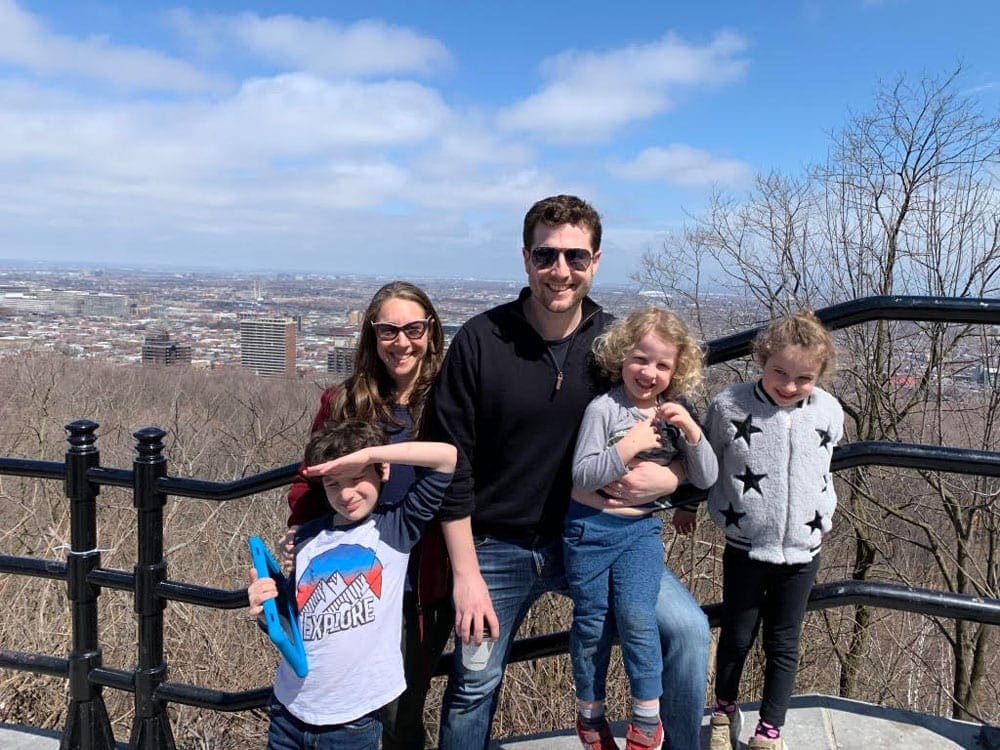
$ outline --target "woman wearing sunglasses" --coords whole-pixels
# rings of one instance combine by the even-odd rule
[[[419,434],[426,400],[442,362],[444,346],[443,331],[436,311],[424,291],[409,282],[393,281],[380,288],[371,299],[363,319],[354,360],[354,373],[343,383],[324,390],[311,430],[315,434],[326,422],[359,419],[382,426],[391,444],[412,439]],[[416,595],[418,562],[421,554],[420,545],[412,551],[403,613],[404,665],[408,690],[383,710],[383,748],[397,750],[424,747],[423,706],[427,688],[426,668],[433,665],[447,641],[452,624],[447,614],[439,628],[424,615],[424,645],[420,643]],[[288,501],[291,511],[286,544],[292,543],[296,526],[329,513],[329,506],[321,486],[311,484],[299,474],[289,488]],[[380,502],[400,501],[416,478],[413,466],[394,465],[380,495]],[[423,546],[428,546],[426,533]]]

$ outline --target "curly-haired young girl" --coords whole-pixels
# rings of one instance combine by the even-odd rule
[[[567,582],[574,609],[570,646],[578,709],[577,733],[587,750],[617,749],[604,713],[605,686],[612,636],[617,628],[633,701],[632,717],[626,733],[626,750],[660,748],[664,730],[659,717],[659,700],[662,690],[661,648],[654,609],[663,565],[662,522],[654,512],[670,506],[662,500],[633,507],[614,495],[615,484],[634,462],[651,460],[669,467],[701,489],[714,483],[718,470],[715,455],[683,399],[701,388],[703,353],[684,323],[676,314],[655,307],[637,311],[610,326],[593,344],[597,362],[615,387],[590,402],[583,417],[573,460],[573,493],[564,528],[563,543]],[[673,524],[681,531],[693,529],[693,514],[682,511]]]

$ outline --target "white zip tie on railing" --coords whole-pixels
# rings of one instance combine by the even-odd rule
[[[53,551],[68,550],[69,554],[86,555],[93,553],[105,553],[103,552],[114,553],[116,548],[95,548],[87,550],[76,551],[72,550],[68,544],[63,544],[55,546]]]

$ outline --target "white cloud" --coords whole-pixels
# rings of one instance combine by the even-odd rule
[[[264,156],[291,155],[418,143],[434,137],[451,114],[437,92],[412,82],[396,81],[365,83],[350,82],[327,82],[306,74],[287,74],[271,78],[247,81],[234,98],[214,107],[203,124],[208,129],[204,136],[231,138],[231,145],[250,151],[261,150]]]
[[[216,14],[196,15],[186,10],[174,10],[166,16],[176,30],[195,42],[205,54],[226,54],[227,48],[234,47],[276,66],[280,71],[300,71],[326,77],[361,77],[410,73],[426,73],[451,63],[451,56],[446,47],[437,40],[404,27],[389,24],[379,20],[363,20],[350,24],[341,24],[322,18],[305,18],[289,15],[262,16],[253,13],[225,16]]]
[[[566,52],[543,62],[543,74],[549,82],[541,91],[501,111],[497,121],[504,130],[529,132],[548,141],[573,143],[605,140],[627,123],[667,111],[673,106],[672,94],[675,89],[700,85],[718,85],[736,80],[744,74],[747,64],[740,56],[747,45],[743,37],[731,32],[720,32],[706,46],[695,46],[670,33],[654,43],[631,46],[605,53]]]
[[[719,158],[704,150],[681,144],[673,144],[664,148],[654,147],[644,149],[630,162],[612,165],[610,171],[619,177],[630,180],[664,180],[677,185],[692,186],[716,183],[728,184],[744,182],[752,175],[751,165],[739,160]]]
[[[0,0],[0,61],[23,67],[36,74],[77,76],[99,80],[121,88],[184,92],[206,91],[217,85],[211,78],[186,62],[143,49],[115,45],[102,37],[79,39],[52,33],[34,16],[23,10],[12,0]]]
[[[231,21],[233,33],[249,48],[277,62],[284,62],[321,74],[350,75],[393,74],[402,72],[425,71],[449,61],[448,51],[437,41],[408,29],[373,20],[360,21],[350,26],[343,26],[324,20],[307,20],[286,15],[262,18],[254,14],[244,14]]]
[[[408,199],[418,206],[446,209],[454,209],[511,207],[522,208],[525,204],[526,196],[542,196],[558,192],[561,183],[548,174],[533,168],[526,168],[518,170],[501,170],[478,174],[424,175],[413,175],[414,179]]]
[[[7,0],[0,0],[0,241],[101,257],[141,257],[147,245],[161,243],[178,262],[271,255],[271,248],[299,246],[304,254],[351,244],[400,253],[412,246],[450,258],[443,268],[477,267],[475,252],[511,247],[517,269],[518,224],[526,206],[540,195],[569,191],[595,198],[600,190],[558,156],[547,155],[521,128],[497,129],[496,112],[475,98],[463,108],[452,107],[440,90],[411,76],[451,63],[445,48],[417,32],[372,21],[347,25],[283,16],[208,16],[173,10],[169,15],[175,31],[187,25],[186,39],[198,42],[200,58],[231,72],[226,87],[191,65],[155,51],[116,46],[107,40],[63,37],[46,30],[44,16],[32,16]],[[740,39],[723,35],[701,49],[670,38],[601,55],[570,52],[545,62],[549,102],[563,97],[558,114],[578,106],[584,133],[600,131],[667,108],[676,87],[730,80],[741,73]],[[588,156],[590,171],[601,155]]]
[[[529,166],[532,151],[499,138],[444,104],[436,91],[410,81],[332,82],[301,73],[249,80],[230,96],[213,101],[153,100],[140,98],[115,103],[22,82],[0,82],[0,196],[0,215],[23,217],[47,226],[77,227],[90,233],[113,227],[168,226],[173,232],[250,233],[280,228],[297,234],[343,210],[377,209],[387,203],[452,209],[521,205],[525,196],[554,187],[556,181]]]
[[[71,172],[78,167],[121,176],[152,177],[181,173],[201,178],[218,170],[258,170],[263,167],[288,168],[290,160],[315,159],[320,163],[339,154],[353,156],[395,146],[420,144],[434,138],[452,116],[436,92],[410,82],[330,83],[302,74],[288,74],[276,78],[249,80],[233,96],[213,102],[152,102],[140,100],[115,104],[58,95],[48,90],[23,85],[0,85],[0,163],[36,164],[39,169]]]

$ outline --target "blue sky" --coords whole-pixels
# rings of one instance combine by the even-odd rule
[[[739,193],[759,171],[795,172],[825,156],[829,136],[855,111],[870,109],[877,81],[966,68],[961,83],[988,114],[1000,111],[999,3],[994,0],[887,0],[554,2],[260,2],[221,0],[183,4],[89,0],[0,0],[0,258],[50,261],[374,274],[407,277],[521,278],[520,225],[527,206],[544,195],[571,191],[592,201],[606,225],[600,281],[625,282],[645,251],[701,210],[713,186]]]

